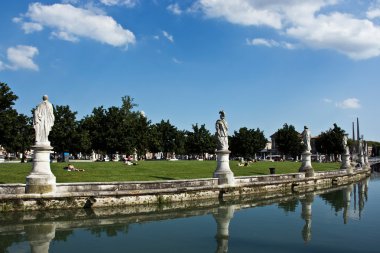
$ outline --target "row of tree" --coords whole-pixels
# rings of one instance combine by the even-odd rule
[[[144,114],[134,108],[138,107],[128,95],[121,99],[121,106],[113,106],[106,109],[102,106],[94,108],[91,114],[80,120],[76,118],[77,112],[73,112],[68,105],[54,105],[55,122],[48,138],[56,153],[68,152],[72,154],[91,154],[93,151],[100,154],[132,154],[136,151],[140,157],[149,152],[155,153],[162,152],[165,156],[169,156],[174,152],[178,155],[186,155],[203,156],[207,153],[214,153],[216,145],[216,137],[207,130],[204,124],[193,124],[191,130],[179,130],[168,120],[153,124]],[[30,116],[18,113],[13,107],[15,102],[18,98],[11,90],[7,84],[0,82],[0,143],[8,152],[24,154],[34,143],[34,132],[32,120],[33,108]],[[261,129],[249,129],[244,127],[235,132],[229,137],[230,149],[233,156],[244,157],[253,157],[265,148],[267,141]],[[285,124],[276,132],[275,137],[276,146],[279,152],[284,155],[294,157],[302,153],[302,147],[300,143],[300,135],[292,125]],[[345,131],[335,124],[333,128],[321,133],[315,144],[317,151],[324,154],[342,154],[341,140]]]

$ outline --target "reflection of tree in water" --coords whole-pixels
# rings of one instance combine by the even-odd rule
[[[6,234],[8,235],[3,235],[1,236],[0,245],[0,253],[7,253],[9,252],[8,249],[12,244],[21,242],[25,241],[25,239],[24,235],[20,234]]]
[[[296,209],[299,203],[299,200],[297,199],[292,199],[282,202],[278,203],[278,208],[280,209],[282,209],[286,212],[284,213],[295,212]]]
[[[121,224],[119,225],[101,226],[92,227],[87,230],[97,237],[101,237],[102,233],[104,233],[109,237],[113,237],[118,235],[118,233],[128,234],[129,225],[127,224]]]
[[[62,241],[66,242],[67,241],[69,236],[73,234],[73,230],[56,230],[55,234],[54,241]]]
[[[323,194],[320,195],[321,199],[323,199],[324,200],[326,204],[330,204],[333,209],[334,207],[335,212],[338,212],[342,210],[345,206],[344,196],[344,192],[341,190],[337,191],[336,191]]]

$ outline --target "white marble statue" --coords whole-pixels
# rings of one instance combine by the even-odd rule
[[[217,150],[228,150],[228,125],[225,119],[225,115],[224,111],[220,111],[219,113],[220,115],[220,119],[217,120],[215,124],[216,129],[217,143]]]
[[[48,97],[49,96],[45,95],[43,97],[43,101],[38,105],[34,112],[34,114],[33,123],[36,135],[35,137],[36,144],[50,144],[48,140],[48,136],[54,124],[55,116],[54,118],[53,108],[52,104],[48,101]]]
[[[363,155],[364,154],[363,151],[363,147],[364,149],[363,144],[363,137],[359,138],[359,155]]]
[[[344,154],[349,154],[350,152],[349,153],[348,140],[348,134],[344,134],[343,137],[342,141],[342,145],[344,150]]]
[[[310,152],[311,150],[311,133],[307,126],[304,126],[304,131],[302,132],[302,136],[304,148],[304,152]]]

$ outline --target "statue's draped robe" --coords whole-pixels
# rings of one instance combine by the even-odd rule
[[[220,119],[216,121],[216,133],[218,142],[217,143],[217,149],[220,150],[228,150],[228,127],[227,123],[224,119]]]
[[[34,113],[34,118],[33,122],[36,135],[36,143],[48,143],[48,136],[51,129],[54,124],[54,116],[53,107],[51,103],[46,100],[39,104]]]

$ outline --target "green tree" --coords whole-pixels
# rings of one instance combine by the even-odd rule
[[[123,154],[132,154],[136,148],[139,155],[143,155],[148,148],[149,130],[150,121],[138,111],[133,111],[133,108],[138,105],[133,102],[133,98],[126,96],[122,98],[122,103],[121,107],[113,106],[106,109],[103,106],[94,108],[92,114],[84,118],[81,123],[81,128],[86,131],[90,138],[92,149],[99,153],[111,155],[116,153]]]
[[[168,153],[176,152],[178,147],[178,143],[176,139],[178,134],[178,131],[176,127],[171,124],[169,120],[165,121],[163,120],[162,119],[160,123],[156,123],[154,127],[151,127],[151,131],[152,131],[150,136],[154,138],[154,140],[150,142],[151,151],[156,153],[157,152],[163,152],[166,158],[168,157]]]
[[[76,153],[80,151],[80,148],[78,132],[78,124],[76,120],[76,116],[77,112],[72,112],[69,106],[61,106],[57,105],[54,109],[54,114],[55,118],[54,125],[49,135],[50,144],[54,147],[54,151],[60,153],[65,152]]]
[[[300,135],[295,129],[293,125],[289,125],[285,123],[282,128],[278,130],[275,134],[275,140],[276,146],[279,152],[284,155],[290,156],[294,158],[302,153],[303,149],[303,147],[301,144],[301,139]]]
[[[189,131],[185,134],[187,134],[186,143],[186,150],[188,154],[199,155],[203,156],[204,158],[206,153],[213,153],[215,149],[216,145],[215,138],[211,135],[210,131],[206,129],[205,124],[202,124],[199,128],[198,124],[194,124],[196,125],[192,125],[192,131]]]
[[[16,117],[17,119],[11,131],[12,137],[12,139],[5,147],[8,152],[12,152],[18,154],[20,153],[22,155],[21,160],[21,162],[25,162],[25,154],[27,150],[29,150],[32,145],[34,141],[34,130],[32,124],[32,118],[28,117],[27,116],[22,114],[18,114]]]
[[[326,132],[322,132],[320,135],[316,140],[316,146],[317,152],[318,152],[329,155],[333,154],[335,155],[342,154],[344,150],[343,147],[342,142],[345,131],[338,126],[334,122],[333,128],[331,128],[327,131]]]
[[[264,148],[267,142],[263,132],[258,128],[255,130],[244,127],[239,129],[239,132],[235,131],[233,136],[231,137],[230,146],[231,151],[234,156],[238,156],[247,158],[250,157],[254,157],[254,155]]]
[[[19,98],[12,92],[10,88],[6,83],[0,82],[0,143],[3,147],[7,147],[11,146],[14,138],[12,129],[17,122],[17,117],[18,113],[13,107],[14,103]]]

